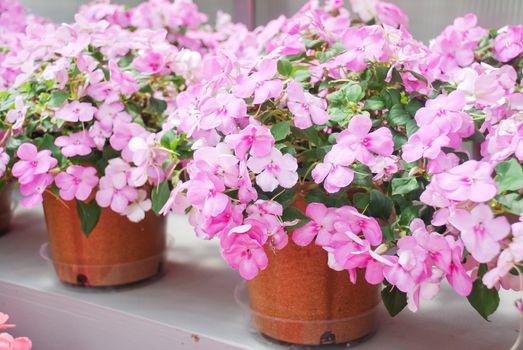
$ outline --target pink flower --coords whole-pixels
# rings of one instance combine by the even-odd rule
[[[128,144],[129,151],[132,152],[132,160],[136,167],[131,170],[130,179],[130,183],[132,186],[139,187],[143,185],[150,179],[154,185],[157,185],[164,180],[166,175],[163,166],[164,162],[170,158],[168,152],[160,148],[156,139],[157,135],[151,134],[146,137],[133,137]]]
[[[378,4],[378,0],[350,0],[350,2],[352,9],[360,18],[364,22],[368,22],[373,19],[376,15],[376,5]]]
[[[462,137],[469,137],[474,130],[468,130],[471,128],[464,128],[464,123],[466,127],[472,122],[471,117],[463,111],[466,103],[464,92],[456,90],[449,94],[448,96],[440,95],[434,99],[427,101],[425,107],[419,109],[416,113],[415,118],[418,126],[422,127],[427,126],[433,128],[438,127],[442,134],[447,134],[451,132],[462,134]]]
[[[363,233],[364,237],[371,245],[376,246],[382,243],[382,231],[376,219],[364,215],[358,212],[356,208],[349,206],[345,206],[337,209],[337,213],[340,218],[338,225],[338,232],[342,228],[341,232],[349,229],[352,233],[357,234]]]
[[[354,177],[354,172],[351,168],[347,167],[355,161],[355,154],[342,145],[336,144],[326,155],[323,163],[319,163],[313,170],[311,174],[315,182],[319,184],[324,181],[324,187],[327,192],[332,193],[336,193],[341,189],[350,185]]]
[[[237,157],[241,160],[245,159],[246,155],[249,151],[251,155],[259,158],[268,156],[271,152],[275,142],[274,138],[267,127],[252,125],[247,125],[239,134],[227,135],[225,138],[225,143],[235,151]]]
[[[34,179],[40,175],[45,174],[57,164],[57,160],[51,157],[51,150],[43,150],[39,152],[34,144],[24,143],[17,149],[17,155],[20,160],[14,164],[12,171],[13,176],[17,177],[20,184],[30,184]]]
[[[108,165],[105,170],[105,175],[100,179],[98,192],[96,194],[96,202],[103,208],[110,207],[113,211],[121,214],[125,214],[129,203],[135,201],[138,195],[137,190],[129,185],[128,181],[130,172],[130,165],[120,158],[115,158],[110,160]]]
[[[507,248],[502,251],[497,259],[496,266],[486,273],[483,277],[483,283],[489,288],[495,287],[500,283],[507,289],[506,283],[508,278],[515,277],[510,275],[510,271],[519,263],[523,260],[523,222],[520,221],[512,225],[512,235],[513,237]],[[516,290],[520,290],[519,283],[518,283]]]
[[[90,195],[93,189],[98,183],[98,178],[96,175],[97,172],[95,168],[91,167],[85,167],[76,165],[72,165],[67,168],[66,172],[62,172],[57,175],[55,179],[55,182],[60,191],[61,198],[68,201],[75,198],[81,201],[85,201]]]
[[[189,218],[189,222],[195,227],[196,235],[200,238],[208,240],[216,236],[222,236],[227,234],[233,228],[242,224],[243,220],[243,215],[245,207],[242,205],[233,205],[230,203],[226,206],[225,210],[216,216],[206,216],[196,209],[191,210]]]
[[[166,215],[171,211],[178,214],[185,214],[185,210],[190,206],[190,204],[185,195],[181,194],[187,187],[187,182],[184,183],[180,181],[176,185],[171,192],[168,199],[161,210],[159,214]]]
[[[523,52],[523,26],[509,26],[502,29],[500,34],[495,38],[493,42],[494,46],[494,54],[497,59],[501,62],[507,62],[513,59],[519,55]]]
[[[87,130],[84,130],[79,132],[71,134],[67,136],[61,136],[55,139],[55,145],[61,148],[62,154],[67,157],[81,156],[85,156],[90,154],[95,146],[94,140],[90,136]]]
[[[391,131],[387,128],[383,127],[371,132],[372,122],[368,116],[362,115],[355,115],[350,121],[347,129],[341,132],[336,139],[337,143],[350,149],[355,154],[355,158],[364,164],[369,164],[374,157],[370,151],[382,156],[388,156],[392,155],[394,147]]]
[[[304,91],[301,85],[293,80],[287,88],[287,101],[289,110],[293,113],[295,126],[301,129],[306,129],[310,127],[314,124],[319,125],[325,124],[330,118],[326,111],[327,105],[326,101],[324,99],[314,96],[309,93]]]
[[[225,259],[232,268],[239,270],[241,276],[249,281],[258,275],[259,270],[264,270],[268,263],[268,259],[263,247],[266,240],[261,224],[251,219],[249,222],[244,225],[238,226],[232,229],[221,240],[222,254]]]
[[[131,222],[139,222],[145,218],[145,213],[152,209],[152,204],[151,200],[147,198],[147,192],[144,190],[138,190],[136,199],[128,205],[124,213]]]
[[[376,175],[373,178],[374,181],[378,181],[382,180],[386,181],[390,181],[391,177],[400,170],[401,167],[399,162],[399,158],[393,155],[388,157],[380,156],[376,157],[369,165],[370,171]]]
[[[47,188],[52,184],[53,180],[53,175],[46,173],[44,173],[39,175],[35,175],[30,182],[26,183],[22,183],[20,186],[20,192],[24,197],[21,202],[24,207],[31,208],[37,205],[42,203],[43,199],[42,195]]]
[[[273,149],[270,155],[262,158],[252,157],[247,161],[247,166],[257,175],[256,182],[264,192],[272,192],[279,186],[286,188],[292,188],[297,183],[298,179],[297,169],[298,167],[297,160],[290,154],[283,155],[279,150]]]
[[[202,212],[205,216],[217,216],[225,210],[231,199],[225,194],[224,195],[225,188],[224,184],[215,177],[206,177],[203,173],[190,180],[187,193],[187,197],[191,204],[201,208]]]
[[[368,65],[367,61],[375,61],[382,62],[388,59],[388,54],[385,48],[385,40],[383,27],[375,25],[374,26],[352,27],[347,28],[341,39],[342,43],[347,48],[346,52],[336,57],[334,60],[337,64],[344,67],[350,71],[361,72],[366,69]]]
[[[56,117],[65,121],[74,122],[87,122],[92,120],[95,113],[97,109],[89,103],[84,102],[80,102],[75,100],[75,101],[66,104],[55,113]]]
[[[0,179],[4,174],[10,159],[9,155],[8,155],[2,147],[0,147]]]
[[[15,108],[8,111],[5,118],[9,123],[13,124],[12,127],[15,130],[19,129],[22,127],[28,108],[24,103],[23,96],[17,96],[15,99]]]
[[[478,262],[483,263],[489,262],[499,253],[500,249],[499,241],[506,237],[510,231],[510,225],[504,216],[495,218],[489,206],[485,204],[478,204],[470,213],[464,210],[458,210],[451,216],[449,220],[451,224],[461,231],[461,237],[467,249]]]
[[[277,71],[277,62],[272,59],[265,59],[259,64],[258,71],[250,75],[239,80],[238,84],[233,89],[235,96],[242,98],[246,98],[250,97],[254,94],[253,104],[260,104],[271,98],[277,98],[281,96],[283,85],[281,79],[273,79]]]
[[[8,321],[9,317],[9,315],[0,312],[0,330],[3,330],[16,327],[16,325],[12,324],[7,324],[6,322]]]
[[[165,68],[166,62],[162,54],[158,52],[148,49],[141,55],[135,58],[132,64],[137,70],[143,74],[149,75],[158,74],[162,72]]]
[[[214,147],[203,147],[195,151],[193,155],[193,160],[189,168],[189,172],[192,173],[204,172],[222,178],[227,187],[237,187],[239,179],[239,159],[231,153],[231,150],[224,143],[220,143]]]
[[[470,160],[453,168],[447,172],[438,174],[433,177],[433,181],[437,183],[438,187],[445,193],[448,199],[456,201],[463,201],[470,200],[474,202],[484,202],[494,198],[497,192],[497,185],[491,176],[493,169],[489,163]]]
[[[306,246],[310,244],[315,237],[316,239],[316,244],[321,245],[327,245],[330,241],[331,236],[334,232],[334,223],[337,218],[335,210],[328,208],[321,203],[310,203],[306,209],[306,216],[313,220],[304,225],[304,226],[293,231],[292,239],[297,245]]]
[[[202,102],[200,106],[201,117],[200,122],[200,127],[205,130],[213,129],[218,127],[229,133],[235,129],[234,119],[239,118],[244,118],[247,114],[247,107],[245,101],[230,94],[221,93],[214,97],[209,97]]]
[[[464,246],[461,240],[455,240],[449,236],[446,236],[447,240],[451,249],[452,255],[451,254],[452,260],[450,267],[450,270],[447,274],[447,279],[449,283],[458,294],[462,296],[467,296],[471,293],[472,289],[472,280],[470,276],[466,273],[466,270],[462,263],[463,257]]]
[[[408,18],[404,12],[399,8],[396,5],[382,1],[378,1],[376,5],[376,11],[378,19],[384,24],[394,27],[400,27],[407,28],[409,23]]]
[[[449,144],[450,140],[447,136],[441,134],[441,131],[437,128],[428,126],[421,128],[410,137],[407,143],[402,146],[402,159],[409,163],[413,162],[422,158],[431,159],[437,159],[442,153],[441,149]]]
[[[0,333],[0,349],[5,350],[32,350],[32,343],[30,339],[26,337],[19,337],[15,338],[11,335],[7,333]]]
[[[109,65],[110,75],[111,82],[116,86],[123,95],[129,96],[138,91],[139,87],[136,80],[131,72],[125,72],[120,69],[118,65],[115,61],[110,61],[108,65]]]

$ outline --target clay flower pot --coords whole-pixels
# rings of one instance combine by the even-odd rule
[[[45,192],[43,204],[49,238],[49,249],[56,273],[61,282],[73,285],[91,287],[105,287],[126,285],[149,279],[156,276],[162,272],[165,266],[166,234],[166,219],[162,216],[156,216],[151,212],[147,213],[145,219],[138,223],[130,222],[127,218],[107,209],[103,209],[98,224],[87,238],[82,232],[75,201],[65,202],[56,198],[51,194]]]
[[[379,287],[368,284],[365,280],[363,271],[359,271],[356,285],[351,283],[346,271],[338,272],[329,268],[327,264],[327,252],[320,247],[312,244],[306,247],[300,247],[289,240],[289,244],[282,250],[274,252],[268,250],[269,266],[248,284],[249,301],[255,325],[261,333],[271,338],[292,344],[309,345],[340,344],[360,339],[373,332],[377,325],[376,308],[379,303]],[[301,198],[293,205],[299,209],[305,211],[305,201]]]
[[[11,192],[11,188],[8,184],[0,190],[0,236],[5,234],[9,231],[12,215],[12,211]]]

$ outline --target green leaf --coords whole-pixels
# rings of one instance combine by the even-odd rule
[[[81,224],[81,228],[84,235],[88,238],[91,233],[98,223],[102,210],[100,206],[97,203],[95,199],[94,199],[87,203],[77,200],[76,202],[77,208],[77,212],[79,216]]]
[[[277,68],[278,72],[284,76],[289,77],[291,76],[293,69],[293,67],[291,63],[288,59],[282,58],[277,63]]]
[[[413,219],[419,217],[419,207],[410,206],[402,210],[399,216],[399,224],[403,226],[409,226]]]
[[[382,299],[385,306],[391,317],[393,317],[400,313],[404,309],[407,304],[407,299],[406,294],[395,287],[389,286],[391,285],[386,285],[381,292]]]
[[[63,91],[56,91],[51,94],[49,101],[49,106],[52,107],[58,107],[62,105],[70,95],[67,92]]]
[[[346,84],[340,89],[328,95],[327,99],[329,103],[328,113],[332,120],[339,122],[344,120],[354,115],[354,108],[357,107],[357,104],[365,95],[361,86],[357,84]]]
[[[405,125],[412,119],[411,117],[403,107],[401,104],[395,104],[391,109],[388,114],[388,119],[389,121],[391,126],[400,126]]]
[[[407,136],[409,137],[416,132],[419,128],[417,124],[414,120],[411,120],[407,122],[406,125]]]
[[[417,181],[415,177],[410,177],[406,178],[394,178],[392,181],[392,195],[400,195],[409,193],[419,188],[418,182]]]
[[[160,114],[161,114],[165,111],[167,107],[167,103],[163,100],[158,99],[154,98],[151,98],[149,102],[151,107],[157,112]]]
[[[408,113],[412,116],[414,116],[418,110],[419,109],[423,107],[423,103],[418,100],[414,98],[409,101],[405,108]]]
[[[366,192],[358,192],[353,195],[352,201],[355,207],[361,210],[364,210],[368,206],[370,201],[370,197],[368,193]]]
[[[302,211],[296,208],[292,207],[289,207],[284,210],[282,218],[285,221],[290,222],[299,219],[299,222],[295,225],[287,227],[286,226],[286,230],[294,230],[302,227],[306,224],[312,220],[306,216],[305,215]]]
[[[288,207],[294,202],[297,188],[297,185],[290,189],[285,189],[283,193],[276,197],[275,201],[276,201],[281,204],[284,209]]]
[[[516,191],[523,188],[523,168],[516,159],[512,158],[511,160],[502,162],[496,166],[496,175],[495,179],[499,186],[499,192],[512,191]]]
[[[151,193],[152,209],[154,213],[159,214],[159,213],[167,201],[170,195],[171,190],[170,190],[168,181],[166,180],[157,186],[152,189]]]
[[[467,298],[469,302],[474,308],[484,319],[488,321],[488,317],[495,312],[499,305],[500,298],[498,292],[495,288],[489,289],[484,285],[481,279],[477,279],[473,284],[472,292]]]
[[[370,199],[369,206],[367,210],[367,215],[384,220],[388,220],[391,214],[393,206],[392,200],[381,192],[377,190],[373,189],[370,194]]]
[[[499,196],[497,198],[498,202],[502,204],[507,210],[516,215],[520,215],[523,211],[523,196],[516,193],[508,193],[510,194]]]
[[[377,110],[381,110],[385,108],[385,104],[383,100],[381,98],[377,97],[372,97],[365,101],[365,103],[363,109],[368,110],[374,111]]]
[[[389,241],[389,242],[394,240],[394,235],[391,225],[383,225],[385,226],[380,226],[381,232],[382,230],[383,239],[385,242]]]
[[[289,121],[281,121],[281,122],[274,124],[271,128],[271,133],[276,141],[280,141],[284,139],[289,135],[290,131],[290,125]]]

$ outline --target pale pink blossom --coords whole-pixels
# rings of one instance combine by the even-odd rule
[[[481,203],[472,209],[470,213],[464,210],[458,210],[449,219],[450,223],[460,231],[460,236],[467,249],[478,262],[483,263],[489,262],[500,252],[500,245],[499,241],[506,237],[510,231],[510,226],[506,218],[502,216],[495,218],[489,206]]]
[[[38,151],[35,145],[28,143],[23,143],[18,149],[16,154],[20,160],[15,163],[12,169],[13,176],[17,177],[20,184],[29,184],[37,177],[44,174],[47,174],[49,170],[55,167],[57,163],[57,160],[51,156],[51,150],[46,150]]]
[[[233,228],[221,240],[222,254],[225,259],[232,268],[239,270],[241,276],[249,281],[258,275],[259,270],[264,270],[268,263],[268,259],[263,247],[265,243],[266,239],[260,224],[254,220],[250,220],[249,223]]]
[[[147,198],[148,194],[145,190],[138,190],[137,193],[136,199],[129,204],[126,209],[124,213],[131,222],[138,222],[144,219],[147,211],[151,210],[152,206],[151,199]]]
[[[314,124],[319,125],[325,124],[329,120],[329,116],[326,111],[327,105],[326,101],[319,97],[314,96],[308,92],[304,92],[303,88],[299,83],[292,81],[287,88],[287,102],[289,110],[293,113],[295,126],[301,129],[305,129],[310,127]]]
[[[235,96],[242,98],[248,98],[254,95],[253,104],[260,104],[271,98],[276,98],[280,97],[283,89],[283,85],[281,79],[273,79],[277,71],[277,62],[272,59],[264,59],[259,65],[258,70],[254,73],[246,77],[242,77],[235,86],[233,90]]]
[[[55,145],[61,148],[62,154],[67,157],[81,156],[85,156],[90,154],[92,150],[96,146],[92,138],[87,130],[82,131],[65,136],[58,137],[55,141]]]
[[[274,145],[275,141],[269,129],[263,126],[249,125],[240,132],[241,133],[229,135],[225,137],[225,143],[234,150],[237,157],[241,160],[245,159],[246,156],[249,151],[252,156],[260,158],[268,156],[271,152]]]
[[[337,144],[327,153],[323,161],[323,162],[316,165],[311,174],[315,182],[318,183],[324,182],[324,187],[327,192],[332,193],[336,193],[341,189],[348,186],[353,181],[354,175],[354,171],[348,166],[353,163],[355,159],[355,154],[341,145]]]
[[[305,215],[312,220],[302,227],[295,230],[294,229],[292,238],[295,243],[301,246],[306,246],[310,244],[316,238],[316,244],[321,245],[327,245],[330,241],[331,236],[334,232],[334,223],[337,218],[335,210],[328,208],[323,204],[319,203],[310,203],[306,209]]]
[[[500,30],[500,34],[495,38],[493,42],[494,46],[494,54],[497,59],[501,62],[507,62],[515,58],[523,52],[523,26],[519,25],[520,26],[508,26]]]
[[[286,188],[292,188],[297,183],[298,179],[297,169],[298,167],[297,160],[290,154],[282,154],[278,149],[273,149],[269,156],[260,158],[254,157],[248,158],[247,165],[256,175],[256,182],[263,191],[270,192],[274,191],[279,186]]]
[[[347,129],[341,132],[336,139],[337,143],[349,149],[354,154],[356,159],[361,162],[368,165],[375,156],[370,152],[383,156],[388,156],[392,155],[394,146],[391,132],[388,128],[383,127],[371,132],[372,124],[370,117],[363,115],[355,115],[350,121]]]
[[[470,160],[453,168],[446,172],[438,174],[433,177],[433,181],[437,183],[438,187],[445,193],[448,199],[456,201],[463,201],[470,200],[474,202],[484,202],[493,198],[497,192],[497,186],[491,175],[493,171],[492,167],[489,163],[481,161]]]
[[[75,101],[67,103],[57,111],[55,115],[59,119],[70,122],[88,122],[92,120],[97,109],[89,103],[83,102]]]
[[[66,172],[62,172],[57,175],[55,179],[55,183],[59,189],[60,197],[65,200],[69,201],[75,198],[81,201],[87,200],[94,188],[98,183],[97,170],[92,167],[85,167],[77,165],[72,165],[67,168]]]

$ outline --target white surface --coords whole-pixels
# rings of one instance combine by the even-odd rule
[[[11,314],[12,321],[19,325],[12,333],[32,337],[35,350],[116,350],[231,349],[280,349],[255,335],[248,324],[246,315],[234,301],[233,289],[241,281],[236,272],[229,269],[222,260],[214,243],[197,240],[183,217],[170,217],[169,231],[177,240],[169,255],[169,270],[166,276],[152,283],[118,291],[90,291],[62,286],[56,281],[53,271],[37,253],[41,245],[46,241],[45,226],[41,210],[21,210],[16,213],[12,232],[0,239],[0,311]],[[517,336],[518,316],[513,306],[517,293],[503,293],[500,308],[490,322],[485,322],[468,304],[466,300],[457,296],[447,287],[436,301],[423,303],[421,311],[414,315],[407,310],[393,320],[381,309],[382,323],[376,335],[356,348],[360,350],[383,349],[501,350],[508,349]]]

